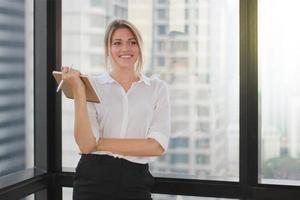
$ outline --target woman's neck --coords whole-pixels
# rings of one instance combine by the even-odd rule
[[[135,71],[129,70],[112,70],[110,73],[110,74],[114,80],[115,79],[118,82],[122,84],[125,83],[123,84],[135,82],[139,80],[139,76],[138,75]]]

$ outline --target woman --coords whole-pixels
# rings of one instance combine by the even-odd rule
[[[62,68],[64,82],[71,86],[74,96],[75,114],[74,137],[82,155],[77,167],[74,180],[73,199],[78,200],[142,199],[146,200],[151,199],[150,190],[154,180],[148,169],[148,163],[154,158],[161,155],[165,152],[168,145],[170,130],[170,110],[167,86],[162,80],[147,77],[141,73],[143,57],[141,49],[142,41],[140,34],[134,25],[123,19],[111,21],[107,28],[104,39],[106,59],[106,63],[110,65],[110,70],[99,76],[94,76],[92,80],[102,102],[99,104],[86,102],[85,87],[79,77],[80,72],[66,67]]]

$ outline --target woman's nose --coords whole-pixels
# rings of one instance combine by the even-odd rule
[[[131,49],[131,44],[129,42],[125,42],[124,44],[123,42],[122,49],[123,50],[127,50]]]

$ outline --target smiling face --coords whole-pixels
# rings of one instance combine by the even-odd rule
[[[139,56],[139,48],[136,40],[134,36],[130,30],[126,28],[119,28],[114,31],[114,32],[111,39],[111,44],[110,53],[111,55],[113,68],[116,67],[123,69],[130,69],[134,70],[134,66]]]

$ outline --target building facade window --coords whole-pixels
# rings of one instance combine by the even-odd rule
[[[181,137],[179,138],[175,138],[172,140],[171,141],[169,147],[170,148],[188,148],[189,146],[189,138],[185,138]]]
[[[97,8],[104,8],[105,6],[105,0],[90,0],[90,6],[94,8],[96,7]]]
[[[208,138],[203,138],[201,139],[197,139],[195,142],[195,146],[200,149],[206,149],[210,148],[210,139]]]
[[[209,156],[208,156],[204,154],[199,154],[197,155],[196,156],[196,163],[199,164],[205,164],[203,165],[208,164],[209,164]]]
[[[158,25],[158,34],[161,35],[166,35],[167,33],[167,29],[166,25]]]
[[[175,154],[177,155],[171,154],[170,157],[170,163],[173,164],[184,164],[189,162],[189,155],[187,154]]]
[[[166,62],[165,63],[165,58],[163,57],[158,57],[157,60],[158,66],[165,66]]]
[[[162,9],[158,9],[157,12],[157,16],[158,18],[163,20],[166,19],[167,19],[167,13],[166,9],[160,8]]]

